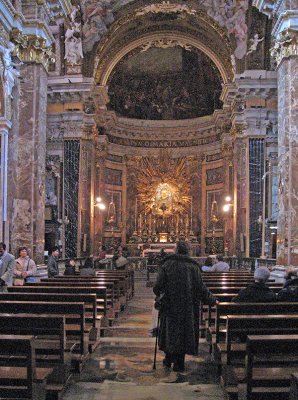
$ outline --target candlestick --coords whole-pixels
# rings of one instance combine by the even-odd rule
[[[193,197],[191,197],[191,206],[190,221],[190,230],[192,230],[193,220]]]
[[[135,207],[135,231],[137,231],[137,198],[136,196]]]

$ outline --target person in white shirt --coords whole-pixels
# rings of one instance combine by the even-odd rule
[[[213,261],[211,257],[207,257],[207,258],[204,263],[204,264],[201,269],[203,273],[204,272],[212,272],[213,265]]]
[[[223,256],[219,255],[216,258],[216,262],[213,266],[211,272],[228,272],[230,268],[230,267],[227,263],[223,261]]]

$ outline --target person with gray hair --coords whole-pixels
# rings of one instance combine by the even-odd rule
[[[173,371],[178,372],[184,371],[184,360],[186,354],[193,355],[198,355],[200,301],[212,305],[216,303],[216,299],[204,284],[201,277],[199,264],[189,257],[189,248],[185,242],[178,242],[175,254],[166,257],[161,262],[156,283],[153,289],[155,295],[162,299],[162,303],[159,307],[160,313],[159,348],[165,352],[164,366],[170,369],[173,363]]]
[[[267,282],[270,276],[270,271],[265,267],[260,267],[255,270],[254,277],[255,282],[247,286],[247,288],[240,290],[239,294],[232,299],[233,302],[269,302],[276,301],[276,296],[274,292],[270,288],[266,286],[266,282]]]

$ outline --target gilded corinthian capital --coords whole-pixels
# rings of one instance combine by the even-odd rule
[[[43,65],[47,71],[48,70],[49,64],[55,62],[55,56],[52,50],[52,46],[47,46],[45,39],[39,36],[32,34],[26,35],[17,29],[13,29],[11,32],[11,40],[15,46],[14,51],[14,55],[18,57],[22,62],[32,62],[40,64],[44,64]]]
[[[280,33],[279,37],[275,40],[274,45],[270,50],[271,55],[275,60],[278,66],[283,59],[289,57],[298,55],[298,31],[289,29],[286,29]]]

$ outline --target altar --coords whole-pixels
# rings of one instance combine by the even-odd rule
[[[142,243],[138,245],[138,247],[140,252],[143,257],[148,257],[151,255],[157,255],[161,253],[159,252],[163,249],[166,254],[174,254],[176,250],[176,243],[154,243],[148,244],[150,243]]]

